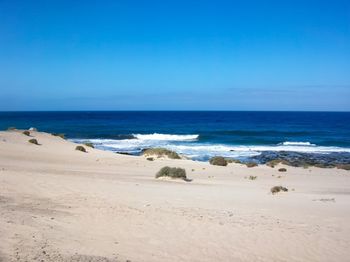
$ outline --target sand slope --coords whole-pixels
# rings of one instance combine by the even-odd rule
[[[336,169],[307,169],[287,167],[287,173],[278,172],[277,168],[262,166],[251,168],[236,164],[220,167],[194,161],[157,159],[151,162],[142,157],[125,156],[89,148],[86,154],[75,150],[75,144],[46,133],[31,132],[41,145],[37,146],[27,142],[29,138],[17,131],[0,132],[0,261],[197,261],[350,261],[350,172]],[[160,180],[154,179],[155,172],[166,165],[185,168],[192,182]],[[289,187],[289,192],[272,195],[269,191],[275,184]],[[257,176],[256,180],[247,179],[249,175]]]

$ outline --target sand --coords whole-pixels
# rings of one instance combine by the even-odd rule
[[[76,144],[46,133],[31,132],[41,145],[28,144],[29,137],[18,131],[0,132],[0,261],[328,261],[350,261],[350,172],[338,169],[300,168],[287,167],[287,172],[279,172],[277,168],[262,166],[251,168],[238,164],[230,164],[226,167],[212,166],[207,163],[184,160],[157,159],[151,162],[142,157],[120,155],[87,147],[88,154],[75,150]],[[185,168],[190,181],[155,179],[155,173],[165,165]],[[286,186],[290,191],[276,194],[270,194],[270,188],[277,185]],[[248,179],[250,175],[258,177],[254,180]]]

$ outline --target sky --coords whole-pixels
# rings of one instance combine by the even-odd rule
[[[42,1],[32,1],[0,0],[0,111],[83,110],[227,110],[350,111],[350,1],[327,0],[257,1],[205,1],[165,1],[126,1],[66,1],[62,0]]]

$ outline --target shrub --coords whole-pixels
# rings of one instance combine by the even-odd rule
[[[210,164],[212,165],[223,166],[227,166],[228,162],[227,161],[224,157],[218,156],[214,156],[216,157],[212,157],[209,161]]]
[[[252,180],[256,180],[257,178],[257,176],[249,176],[249,179]]]
[[[30,132],[27,130],[26,130],[21,133],[25,134],[23,135],[30,136]]]
[[[275,159],[270,161],[269,161],[265,164],[268,166],[272,168],[273,168],[279,164],[280,163],[284,162],[283,160],[279,159]]]
[[[273,194],[283,191],[283,192],[287,192],[289,190],[285,187],[281,186],[275,186],[271,188],[271,193]]]
[[[156,155],[159,159],[159,157],[163,157],[165,156],[172,159],[181,159],[181,158],[176,152],[163,148],[149,148],[151,149],[147,149],[143,150],[143,155],[145,156]]]
[[[35,139],[31,139],[27,142],[37,145],[39,145],[38,141]]]
[[[161,168],[158,172],[155,177],[157,178],[162,177],[179,178],[186,180],[187,178],[185,169],[181,168],[169,167],[168,166]]]
[[[94,147],[93,143],[87,142],[88,143],[84,143],[84,145],[89,147],[94,148]]]
[[[82,152],[86,152],[86,149],[84,147],[79,145],[80,146],[76,146],[75,150],[81,151]]]
[[[350,164],[338,164],[336,167],[339,169],[350,170]]]
[[[8,127],[7,130],[10,131],[16,130],[16,127]]]
[[[281,172],[286,172],[288,170],[285,168],[279,168],[278,171]]]
[[[258,166],[258,164],[254,162],[247,162],[246,165],[248,168],[254,167]]]
[[[231,163],[242,164],[242,161],[238,160],[239,159],[226,158],[224,159],[228,162],[226,163]]]
[[[152,157],[145,158],[149,161],[154,161],[154,158],[153,157]]]
[[[61,137],[63,139],[65,139],[65,134],[61,133],[54,133],[51,135]]]

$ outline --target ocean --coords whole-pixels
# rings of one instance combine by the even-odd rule
[[[217,155],[235,158],[243,160],[258,156],[265,152],[298,152],[308,154],[321,154],[325,156],[337,153],[341,156],[350,156],[350,112],[249,112],[227,111],[85,111],[76,112],[0,112],[0,129],[4,130],[11,126],[23,129],[34,127],[41,131],[56,133],[64,133],[69,140],[76,142],[92,142],[96,148],[118,152],[138,155],[144,148],[159,147],[164,147],[184,155],[194,160],[205,160]]]

